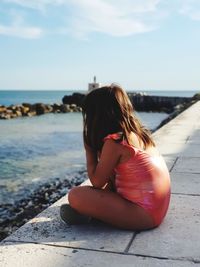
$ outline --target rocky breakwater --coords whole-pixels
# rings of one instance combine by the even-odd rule
[[[177,108],[175,107],[182,105],[186,103],[190,103],[193,99],[192,97],[176,97],[158,96],[154,96],[148,95],[145,93],[128,92],[128,97],[129,95],[130,100],[134,107],[136,111],[153,112],[163,112],[170,113],[174,112]],[[73,93],[75,94],[64,96],[62,100],[64,105],[65,104],[69,104],[73,103],[77,105],[77,106],[81,106],[84,98],[86,94],[77,93]]]
[[[196,94],[192,97],[190,101],[187,101],[182,103],[175,106],[173,112],[169,114],[169,116],[159,124],[159,125],[154,131],[158,130],[160,128],[164,125],[168,123],[171,120],[177,116],[182,112],[198,101],[200,101],[200,93],[198,93]]]
[[[49,104],[37,103],[33,104],[27,103],[23,103],[19,105],[12,105],[8,106],[0,105],[0,119],[9,119],[21,117],[29,117],[50,113],[62,113],[75,112],[79,112],[81,111],[81,107],[75,104],[76,103],[66,104],[59,104],[55,103],[51,105]]]

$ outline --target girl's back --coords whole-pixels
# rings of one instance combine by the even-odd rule
[[[123,140],[115,146],[121,152],[113,151],[113,153],[121,153],[120,159],[115,169],[115,183],[117,192],[126,199],[137,204],[149,212],[154,219],[155,225],[159,225],[166,213],[168,208],[170,197],[170,179],[168,170],[166,166],[165,162],[155,146],[150,146],[144,149],[142,142],[134,133],[131,133],[131,144],[129,144]],[[104,140],[112,140],[116,142],[118,134],[116,133],[107,136]]]

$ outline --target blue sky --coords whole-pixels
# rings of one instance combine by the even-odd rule
[[[99,82],[106,84],[113,82],[119,83],[128,90],[200,90],[200,0],[88,0],[0,0],[0,89],[85,89],[95,74]]]

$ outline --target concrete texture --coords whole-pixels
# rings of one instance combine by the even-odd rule
[[[185,173],[183,172],[175,172],[174,169],[171,173],[172,192],[173,193],[177,194],[196,195],[200,195],[200,174],[198,173],[192,173],[185,175]]]
[[[88,225],[79,225],[70,226],[65,223],[60,219],[59,212],[59,208],[62,203],[66,202],[66,198],[64,197],[46,210],[23,226],[17,231],[6,239],[7,241],[30,242],[35,242],[43,244],[55,245],[69,247],[90,249],[94,249],[102,251],[107,251],[124,252],[130,241],[134,233],[130,231],[117,230],[110,226],[102,223],[92,223]]]
[[[66,202],[66,197],[63,198],[23,226],[13,234],[3,241],[0,248],[0,267],[51,266],[110,266],[189,266],[200,266],[200,211],[199,207],[200,199],[200,117],[200,102],[198,102],[157,131],[154,135],[156,142],[166,161],[171,174],[172,186],[172,194],[169,211],[163,223],[157,228],[153,230],[141,232],[125,231],[113,228],[107,225],[100,223],[94,223],[86,226],[69,226],[63,223],[59,217],[59,208],[62,203]]]
[[[156,257],[162,257],[172,259],[184,259],[188,260],[191,259],[195,262],[200,262],[200,213],[199,204],[200,196],[172,195],[171,203],[169,211],[166,219],[161,226],[153,230],[149,231],[142,232],[137,234],[129,250],[130,253],[142,255],[146,255]]]
[[[179,172],[184,173],[187,178],[190,179],[190,174],[193,173],[199,174],[200,177],[200,157],[182,157],[184,158],[179,157],[177,160],[177,161],[173,168],[173,172]]]
[[[12,266],[15,267],[29,266],[34,267],[42,266],[55,267],[84,267],[82,266],[109,267],[113,266],[116,267],[120,267],[125,266],[130,267],[134,266],[141,267],[172,267],[176,266],[183,267],[196,267],[196,265],[190,261],[165,260],[165,259],[160,260],[155,258],[142,257],[138,256],[122,254],[97,252],[92,250],[80,250],[68,248],[59,247],[55,247],[41,245],[31,244],[20,244],[16,245],[12,243],[8,244],[2,248],[1,252],[3,255],[1,263],[1,266],[8,267]]]

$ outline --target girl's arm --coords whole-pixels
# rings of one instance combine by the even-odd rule
[[[118,162],[121,155],[120,152],[119,148],[119,144],[116,143],[112,140],[106,140],[103,146],[99,161],[98,162],[97,154],[90,148],[86,145],[85,144],[86,153],[87,169],[89,178],[92,184],[95,188],[103,188],[109,181],[109,180],[113,173],[113,171]]]
[[[112,174],[110,178],[109,176],[109,180],[108,182],[103,188],[104,190],[113,191],[111,192],[116,192],[115,179],[115,174]]]

